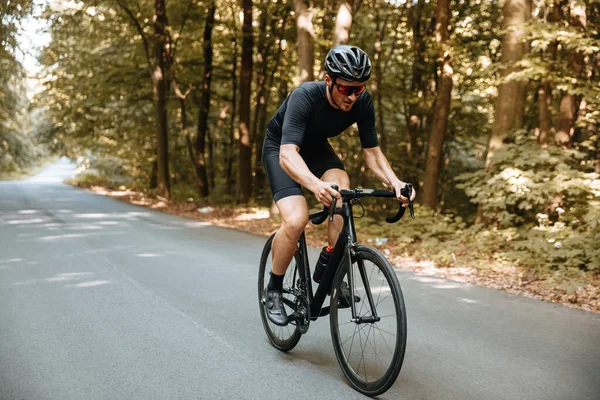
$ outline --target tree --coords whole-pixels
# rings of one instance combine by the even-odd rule
[[[29,165],[40,153],[34,145],[33,138],[27,135],[29,116],[26,111],[29,101],[25,95],[26,91],[25,81],[26,71],[16,55],[21,51],[18,38],[21,30],[21,23],[33,12],[33,5],[31,0],[15,0],[0,3],[0,66],[0,125],[0,173],[4,170],[13,170]]]
[[[563,94],[561,99],[555,139],[556,144],[564,148],[570,147],[573,134],[572,130],[576,117],[577,110],[576,109],[578,102],[574,93],[568,91]],[[586,11],[585,4],[576,0],[569,1],[570,17],[570,24],[575,27],[585,31],[587,24]],[[570,67],[574,72],[576,78],[581,79],[584,68],[584,55],[576,50],[572,49],[570,53]]]
[[[358,10],[363,0],[341,0],[339,6],[335,22],[333,46],[344,44],[348,44],[354,16]]]
[[[201,89],[197,134],[195,150],[195,169],[199,188],[200,196],[204,198],[209,195],[209,185],[208,181],[205,155],[206,151],[206,139],[208,127],[208,117],[210,108],[212,76],[213,72],[213,56],[212,33],[215,21],[216,1],[214,0],[210,2],[206,17],[205,27],[203,37],[204,67],[203,79]]]
[[[546,79],[542,79],[537,91],[538,99],[539,137],[539,141],[542,147],[546,147],[553,142],[551,135],[551,114],[550,110],[552,91],[551,80],[547,76]],[[552,40],[548,45],[547,50],[542,52],[542,57],[550,65],[547,72],[552,72],[552,63],[555,62],[557,50],[557,40]],[[548,6],[546,21],[552,24],[556,24],[560,19],[560,4],[558,4],[558,0],[554,0],[552,4]]]
[[[307,0],[294,0],[295,11],[297,31],[297,42],[299,65],[299,81],[300,83],[314,80],[314,33],[312,21],[312,11],[309,9]]]
[[[267,111],[271,95],[271,89],[274,84],[275,75],[281,68],[281,57],[283,52],[282,39],[276,39],[283,37],[290,12],[289,5],[277,1],[272,9],[263,10],[261,14],[260,30],[258,47],[257,80],[256,84],[257,102],[255,109],[252,128],[252,141],[254,145],[254,197],[260,197],[268,188],[262,158],[262,149],[267,123]],[[275,54],[270,56],[276,43],[277,47]],[[271,17],[269,22],[267,16]]]
[[[408,154],[412,161],[420,171],[423,162],[422,151],[427,122],[427,111],[429,107],[427,98],[429,94],[429,81],[426,75],[427,62],[426,61],[426,39],[429,28],[425,22],[427,19],[427,3],[423,0],[418,0],[416,4],[407,3],[407,7],[410,7],[410,13],[408,18],[412,34],[411,48],[412,56],[410,91],[407,97],[406,118],[407,132],[409,137]],[[419,182],[419,177],[412,172],[407,177],[410,182]]]
[[[154,15],[153,20],[154,34],[149,37],[135,13],[130,8],[124,0],[118,0],[119,7],[124,11],[142,39],[146,55],[152,86],[152,96],[155,112],[156,164],[157,192],[167,200],[170,196],[169,151],[168,129],[167,96],[169,88],[169,77],[173,50],[168,36],[170,28],[167,20],[165,0],[154,0]]]
[[[153,98],[157,116],[156,125],[157,161],[157,189],[159,194],[168,199],[170,194],[169,154],[168,137],[168,119],[167,106],[168,80],[170,64],[170,58],[167,35],[168,25],[165,0],[155,0],[155,15],[154,26],[155,32],[151,74],[153,87]]]
[[[250,200],[252,177],[251,161],[252,149],[250,139],[250,103],[252,79],[253,59],[252,3],[252,0],[242,0],[244,16],[242,31],[242,57],[240,77],[240,99],[239,122],[239,131],[240,135],[239,144],[239,186],[238,199],[240,203],[246,203]]]
[[[423,203],[431,208],[436,208],[437,202],[437,194],[439,173],[443,152],[443,145],[446,132],[451,100],[453,70],[451,64],[450,50],[447,48],[448,36],[448,22],[450,13],[449,4],[450,0],[438,0],[436,8],[436,29],[435,34],[439,57],[442,61],[441,66],[441,74],[438,86],[438,95],[436,101],[434,110],[432,128],[429,138],[426,165],[423,188]]]
[[[502,146],[504,142],[513,131],[519,129],[523,126],[523,121],[525,108],[526,82],[510,78],[510,74],[518,69],[515,64],[519,62],[528,51],[528,45],[524,40],[524,25],[531,17],[531,0],[505,0],[503,8],[503,25],[504,33],[502,41],[502,53],[501,62],[505,68],[502,74],[503,82],[499,85],[496,103],[495,119],[488,147],[486,164],[489,168],[495,151]]]

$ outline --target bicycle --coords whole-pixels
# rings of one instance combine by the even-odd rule
[[[303,334],[307,333],[311,321],[330,314],[330,329],[336,357],[341,369],[350,385],[358,391],[369,396],[376,396],[388,390],[396,380],[402,366],[406,344],[406,315],[404,301],[398,278],[386,257],[376,249],[358,244],[354,222],[353,205],[368,197],[397,198],[393,191],[356,188],[352,190],[341,190],[342,207],[337,209],[335,199],[331,206],[309,216],[310,221],[316,225],[323,223],[327,218],[331,221],[336,213],[344,218],[343,226],[316,292],[313,292],[305,235],[304,231],[299,239],[297,250],[284,276],[283,299],[290,322],[284,328],[269,322],[265,308],[265,296],[271,270],[271,246],[275,233],[270,236],[265,245],[260,262],[258,285],[259,308],[264,329],[272,345],[279,350],[286,352],[294,348]],[[401,205],[395,217],[387,217],[385,221],[392,223],[400,221],[406,209]],[[409,183],[402,190],[402,195],[410,199],[413,187]],[[349,295],[341,301],[341,285],[347,285]],[[330,297],[330,306],[322,307],[328,293]],[[413,203],[409,201],[410,215],[414,218]],[[365,357],[366,350],[372,351],[376,354]],[[378,346],[382,353],[377,355]]]

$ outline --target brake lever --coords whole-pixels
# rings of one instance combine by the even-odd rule
[[[408,198],[410,214],[412,219],[415,219],[414,211],[414,207],[413,200],[411,199],[413,188],[412,184],[408,183],[407,183],[404,188],[401,189],[401,195]]]
[[[335,197],[333,197],[332,202],[329,208],[329,222],[332,222],[336,207],[337,202],[337,198]],[[331,187],[335,190],[339,192],[339,186],[337,185],[332,185]]]

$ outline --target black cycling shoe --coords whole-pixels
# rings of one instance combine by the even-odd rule
[[[288,317],[284,307],[283,301],[282,292],[277,291],[268,289],[266,296],[266,307],[268,319],[273,323],[279,326],[286,326],[288,323]]]
[[[350,306],[350,292],[348,284],[346,282],[342,282],[340,286],[340,293],[338,299],[338,308],[349,308]],[[356,303],[360,302],[361,298],[359,296],[355,295],[354,296],[354,302]]]

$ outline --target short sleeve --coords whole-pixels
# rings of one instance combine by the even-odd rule
[[[379,146],[375,124],[375,110],[370,96],[366,91],[363,95],[364,97],[361,106],[361,111],[357,122],[361,144],[362,148],[373,148]]]
[[[309,94],[304,88],[300,87],[291,92],[283,122],[282,131],[282,136],[281,145],[288,144],[293,144],[302,147],[305,132],[311,113],[311,107],[312,103],[310,99]]]

